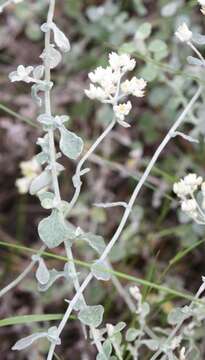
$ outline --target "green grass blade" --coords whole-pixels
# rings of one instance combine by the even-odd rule
[[[50,321],[61,320],[63,316],[63,314],[35,314],[33,315],[24,315],[12,317],[7,318],[0,320],[0,327],[10,326],[17,325],[28,324],[36,322],[41,322]],[[71,320],[75,320],[76,318],[75,316],[71,315],[70,318]]]
[[[29,324],[35,322],[48,321],[61,320],[63,316],[63,314],[37,314],[33,315],[24,315],[12,317],[7,318],[0,320],[0,327],[8,326],[25,324]]]
[[[172,266],[178,262],[193,250],[202,244],[205,243],[205,240],[201,240],[199,241],[198,241],[193,244],[185,249],[178,252],[169,262],[170,266]]]
[[[38,125],[34,123],[31,119],[25,117],[12,110],[6,106],[2,104],[0,104],[0,110],[2,110],[8,114],[32,126],[38,128]]]
[[[196,300],[193,296],[185,292],[183,293],[177,290],[172,289],[162,285],[160,285],[150,281],[141,279],[131,275],[117,271],[107,270],[108,269],[104,270],[107,271],[111,274],[116,276],[122,279],[124,279],[143,286],[148,286],[158,291],[161,291],[168,294],[172,295],[177,298],[182,298],[191,301],[197,302],[201,302],[200,300]],[[22,251],[33,253],[38,253],[38,250],[35,250],[27,247],[0,241],[0,246],[10,248],[14,248],[19,250]],[[57,259],[63,261],[63,262],[67,261],[67,258],[63,256],[55,255],[54,253],[48,252],[43,252],[42,255],[43,256],[49,257],[53,259]],[[74,260],[75,264],[85,267],[89,268],[93,265],[86,262],[78,260]]]

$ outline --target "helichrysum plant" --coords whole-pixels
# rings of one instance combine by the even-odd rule
[[[132,109],[132,97],[140,98],[144,96],[147,84],[143,78],[130,75],[137,63],[129,54],[113,52],[109,54],[107,68],[100,67],[89,73],[90,87],[84,91],[88,98],[110,105],[114,117],[87,152],[83,152],[83,140],[69,129],[69,116],[54,113],[50,96],[54,84],[51,77],[51,70],[57,67],[61,60],[63,54],[71,50],[69,40],[54,21],[55,0],[50,0],[47,21],[40,27],[45,37],[45,46],[40,57],[42,63],[36,66],[19,65],[9,76],[11,82],[21,81],[31,84],[31,94],[39,109],[38,123],[42,126],[43,134],[37,141],[40,151],[35,158],[28,162],[21,163],[22,172],[24,177],[17,180],[16,184],[22,194],[29,190],[30,194],[37,196],[43,208],[48,210],[48,215],[38,223],[38,235],[44,244],[37,254],[32,256],[31,263],[20,276],[0,292],[0,297],[21,281],[34,266],[36,269],[35,274],[39,292],[45,292],[60,278],[73,283],[75,294],[72,299],[65,299],[67,308],[59,325],[50,327],[21,339],[13,346],[12,350],[23,350],[41,338],[47,339],[49,343],[47,360],[53,359],[56,346],[61,345],[61,335],[73,310],[81,324],[86,338],[89,327],[89,337],[97,350],[97,360],[123,360],[126,352],[134,359],[140,359],[141,348],[146,347],[151,354],[150,359],[186,360],[196,348],[196,342],[192,337],[194,330],[201,325],[205,317],[202,312],[205,304],[199,300],[205,289],[205,281],[202,277],[202,284],[190,305],[175,309],[168,316],[169,327],[165,329],[149,326],[150,305],[144,299],[138,286],[131,287],[127,293],[115,277],[108,259],[109,254],[121,235],[139,193],[157,160],[169,141],[179,135],[189,141],[196,141],[178,129],[202,92],[201,85],[197,90],[159,145],[130,197],[129,202],[121,201],[95,205],[103,208],[118,206],[123,207],[123,215],[116,230],[107,245],[102,237],[75,226],[67,220],[80,195],[83,177],[90,169],[83,166],[98,146],[117,124],[126,128],[131,126],[128,117]],[[108,324],[100,328],[103,321],[104,307],[100,305],[88,305],[84,296],[84,291],[92,279],[107,281],[111,279],[136,319],[138,326],[127,327],[126,323]],[[191,172],[174,185],[173,190],[180,199],[182,210],[198,224],[204,224],[205,186],[202,178]],[[83,241],[95,251],[97,259],[91,266],[89,273],[81,284],[75,264],[71,246],[79,241]],[[74,195],[69,202],[62,199],[59,184],[59,176],[65,170],[60,161],[63,154],[71,160],[76,160],[81,156],[73,176]],[[205,66],[204,58],[192,42],[205,43],[203,35],[195,36],[185,23],[176,30],[176,36],[180,42],[188,44],[198,57],[189,57],[189,62],[197,66]],[[66,245],[65,249],[68,260],[62,270],[49,269],[42,256],[43,251],[47,248],[52,249],[62,244]],[[204,13],[204,1],[199,1]],[[198,199],[198,192],[201,192],[201,199]]]

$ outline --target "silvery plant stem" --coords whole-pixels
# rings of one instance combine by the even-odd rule
[[[205,59],[204,58],[198,49],[194,46],[192,42],[190,42],[192,41],[188,42],[188,46],[195,52],[198,57],[202,62],[205,67]]]
[[[81,191],[81,188],[82,184],[80,178],[80,173],[84,164],[87,160],[93,153],[99,145],[105,138],[110,132],[113,128],[116,122],[116,121],[114,118],[112,121],[105,129],[102,133],[93,144],[89,149],[84,155],[79,162],[77,166],[76,171],[74,176],[79,179],[79,183],[75,190],[74,196],[73,197],[69,205],[69,207],[67,213],[68,214],[72,210],[78,199]]]
[[[102,255],[99,260],[101,261],[105,260],[114,245],[120,236],[131,212],[135,201],[139,193],[151,171],[161,153],[172,138],[174,133],[181,124],[192,107],[201,94],[203,88],[200,86],[195,94],[172,126],[154,154],[146,169],[134,190],[127,207],[123,215],[120,223],[114,235],[109,243],[105,249]],[[91,281],[93,277],[92,273],[89,273],[82,284],[80,288],[70,303],[58,327],[58,331],[57,332],[59,337],[63,330],[72,312],[73,308],[81,295]],[[55,349],[55,344],[51,344],[47,360],[51,360],[53,358],[53,354]]]
[[[170,334],[165,342],[167,344],[169,344],[171,340],[175,337],[182,326],[186,319],[182,319],[174,328]],[[205,283],[203,282],[196,294],[193,301],[190,303],[189,308],[191,310],[195,302],[195,300],[199,299],[203,292],[204,292],[205,288]],[[161,356],[162,351],[160,348],[152,357],[150,360],[155,360],[157,359],[160,354]]]
[[[71,271],[73,275],[73,282],[76,292],[80,289],[80,285],[79,281],[78,276],[75,265],[74,260],[73,254],[71,249],[70,246],[66,246],[66,253],[69,260],[71,260],[69,263]],[[92,325],[90,328],[93,338],[95,344],[98,351],[99,352],[103,353],[102,345],[100,340],[99,340],[97,331]],[[86,304],[86,302],[84,297],[83,294],[82,294],[80,298],[83,302],[85,306]],[[84,325],[84,332],[86,336],[86,330]]]
[[[61,200],[60,189],[59,190],[58,176],[56,166],[56,153],[54,139],[54,130],[50,129],[48,132],[49,138],[50,160],[51,170],[52,176],[52,180],[55,196],[58,204]],[[51,77],[50,67],[48,64],[47,55],[50,44],[50,38],[51,32],[50,30],[45,33],[45,55],[46,53],[45,62],[45,81],[50,83]],[[50,90],[45,91],[45,113],[52,116],[51,107]],[[48,14],[47,19],[47,23],[51,23],[53,19],[55,7],[55,0],[50,0]],[[76,291],[78,291],[80,287],[76,270],[74,262],[71,262],[74,277],[73,280],[74,286]],[[94,341],[98,350],[102,352],[102,347],[101,343],[97,338],[96,334],[96,330],[91,326],[91,333],[92,331]],[[68,257],[73,260],[72,250],[65,245]],[[84,303],[85,301],[83,294],[81,296]],[[83,326],[85,333],[86,334],[85,326]]]
[[[115,117],[112,121],[105,129],[102,133],[88,150],[84,155],[79,162],[77,166],[76,171],[74,176],[78,178],[79,179],[79,183],[77,187],[76,188],[74,195],[69,205],[68,212],[67,210],[67,215],[69,214],[76,203],[79,197],[81,190],[82,183],[80,177],[80,173],[85,163],[94,152],[96,149],[101,143],[108,135],[116,124],[116,122]],[[120,282],[114,274],[111,279],[115,287],[120,295],[124,300],[131,312],[135,312],[136,308],[129,294],[125,291]],[[107,260],[108,267],[112,268],[110,262],[109,264],[109,260]],[[119,85],[118,85],[116,94],[120,93],[119,92]],[[115,203],[118,204],[120,203]]]
[[[127,305],[129,310],[133,313],[136,312],[136,306],[128,292],[127,289],[124,288],[121,283],[115,275],[113,275],[112,274],[111,279],[117,291],[121,297]],[[106,263],[107,267],[111,270],[113,271],[113,268],[110,262],[107,259]]]
[[[58,176],[56,166],[56,155],[54,139],[54,131],[55,130],[51,129],[48,131],[49,139],[50,157],[50,161],[52,177],[53,186],[55,194],[56,199],[57,203],[61,201],[61,199],[58,181]],[[46,54],[44,63],[45,67],[45,80],[46,82],[50,82],[51,78],[49,62],[47,55],[49,50],[50,44],[50,39],[51,33],[50,29],[46,32],[45,37],[45,54]],[[48,89],[45,93],[45,113],[50,116],[52,115],[51,113],[51,109],[50,90]],[[50,2],[47,19],[47,23],[51,23],[53,19],[55,6],[55,0],[50,0]]]
[[[32,260],[30,263],[20,275],[13,281],[8,285],[1,290],[0,293],[0,298],[6,294],[8,292],[19,284],[29,273],[33,268],[36,262],[36,260]],[[44,251],[46,247],[44,245],[36,255],[41,256],[42,252]]]

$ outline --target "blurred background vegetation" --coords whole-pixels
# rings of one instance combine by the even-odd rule
[[[143,99],[136,99],[130,118],[131,129],[116,127],[91,159],[89,165],[91,171],[86,176],[80,200],[72,214],[72,222],[87,230],[103,235],[106,241],[110,239],[122,214],[122,209],[100,209],[93,207],[93,203],[127,200],[150,158],[170,126],[196,90],[199,83],[205,82],[199,68],[188,65],[186,58],[190,53],[190,49],[178,43],[174,36],[175,29],[184,19],[194,31],[202,32],[203,18],[195,1],[133,0],[102,1],[98,0],[58,0],[55,14],[56,22],[70,39],[73,50],[64,56],[62,65],[53,72],[54,88],[52,94],[54,114],[70,114],[70,126],[78,132],[88,147],[100,133],[113,114],[109,106],[91,101],[85,97],[84,90],[88,85],[87,73],[99,65],[105,66],[110,51],[128,52],[138,61],[134,75],[143,77],[148,81],[147,94]],[[183,127],[185,132],[199,139],[199,144],[191,144],[181,138],[173,139],[165,150],[140,194],[128,223],[118,243],[110,257],[116,270],[182,291],[187,290],[194,294],[200,283],[200,277],[204,272],[204,228],[192,223],[182,216],[172,190],[173,182],[190,171],[204,175],[205,102],[200,99],[189,114]],[[36,227],[39,221],[46,213],[40,206],[38,199],[18,193],[15,182],[21,176],[19,163],[33,157],[37,151],[35,143],[40,131],[36,126],[37,109],[30,96],[30,87],[23,83],[9,84],[8,74],[20,64],[37,66],[43,47],[43,35],[40,30],[40,24],[46,20],[47,1],[38,0],[32,1],[27,0],[15,6],[8,6],[0,18],[0,184],[0,251],[1,255],[0,268],[1,287],[10,281],[26,267],[31,255],[28,251],[3,246],[2,242],[38,249],[41,245],[37,235]],[[68,298],[68,286],[59,282],[45,294],[38,294],[33,274],[1,300],[0,319],[19,315],[53,313],[62,313],[66,305],[61,299]],[[106,307],[105,319],[114,322],[121,320],[131,321],[129,313],[125,309],[123,302],[110,283],[104,284],[93,281],[85,295],[92,305],[101,301]],[[0,328],[1,360],[42,359],[47,346],[31,350],[25,354],[12,353],[9,348],[19,338],[44,325],[38,322]],[[86,343],[77,322],[73,321],[68,327],[59,353],[62,359],[72,359],[75,350],[75,359],[94,359],[94,348]],[[163,325],[167,314],[180,299],[144,286],[143,295],[153,306],[150,321]],[[63,158],[66,169],[61,180],[63,198],[69,200],[73,194],[72,175],[76,165]],[[93,252],[81,244],[75,251],[76,258],[89,262],[94,259]],[[63,268],[58,260],[48,259],[49,267]],[[83,279],[87,272],[86,268],[79,267]],[[128,287],[131,283],[122,279],[123,287]],[[63,250],[60,246],[55,252],[63,256]]]

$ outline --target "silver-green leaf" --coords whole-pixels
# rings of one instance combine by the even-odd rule
[[[97,327],[101,324],[103,319],[104,308],[102,305],[99,305],[95,306],[87,306],[85,307],[81,310],[80,311],[78,315],[79,320],[86,325],[90,326]]]
[[[55,43],[59,49],[63,52],[67,52],[69,51],[71,47],[70,48],[70,43],[68,39],[65,35],[56,25],[57,24],[52,23],[50,26],[53,31],[54,35],[54,39]]]
[[[36,277],[39,283],[43,285],[47,284],[50,278],[50,274],[44,261],[41,257],[39,260],[39,264],[36,272]]]
[[[38,80],[41,79],[44,73],[44,69],[45,69],[43,65],[38,65],[38,66],[34,68],[33,73],[34,78]]]
[[[28,347],[34,343],[32,342],[34,342],[39,339],[47,336],[47,333],[43,332],[38,332],[40,333],[36,333],[21,339],[22,340],[17,341],[13,347],[12,346],[12,350],[19,350],[19,351],[24,349]]]
[[[107,281],[110,280],[111,276],[110,272],[109,274],[109,269],[107,268],[105,263],[103,261],[97,260],[91,267],[91,271],[95,278],[99,280]]]
[[[49,248],[54,248],[58,246],[67,239],[68,239],[69,235],[68,228],[67,228],[62,215],[57,209],[54,209],[51,214],[51,215],[44,219],[40,221],[39,225],[38,226],[38,232],[41,239],[48,247]]]
[[[46,63],[49,67],[51,69],[55,68],[61,62],[62,58],[61,53],[56,49],[55,49],[54,45],[50,45],[47,50],[47,52],[44,50],[40,57],[41,58],[44,60],[46,59]]]
[[[46,171],[46,170],[32,180],[29,190],[30,194],[33,195],[37,194],[38,192],[46,187],[51,184],[52,179],[51,176],[50,171]]]
[[[78,238],[81,240],[85,241],[100,255],[102,254],[106,246],[104,240],[102,236],[97,235],[90,233],[84,233]]]
[[[72,132],[68,130],[63,126],[59,129],[60,131],[60,142],[59,144],[60,148],[64,155],[65,155],[69,158],[74,160],[78,158],[78,157],[81,153],[83,149],[83,142],[81,138]]]

